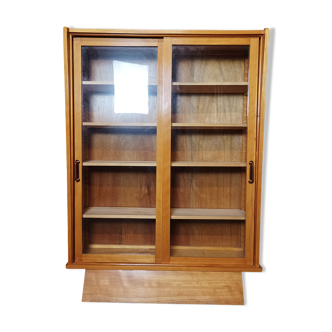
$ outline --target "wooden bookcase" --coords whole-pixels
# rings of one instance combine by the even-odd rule
[[[118,270],[189,271],[228,272],[262,271],[259,261],[261,184],[268,29],[255,31],[148,31],[126,30],[86,30],[64,28],[65,81],[66,95],[68,202],[68,268]]]

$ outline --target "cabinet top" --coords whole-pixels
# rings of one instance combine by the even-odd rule
[[[142,30],[120,29],[80,29],[63,27],[66,31],[74,35],[137,35],[159,36],[190,35],[263,35],[269,31],[268,27],[263,30]]]

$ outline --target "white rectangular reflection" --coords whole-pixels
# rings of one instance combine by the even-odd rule
[[[141,65],[118,61],[113,61],[114,75],[114,113],[133,113],[148,114],[148,65]]]

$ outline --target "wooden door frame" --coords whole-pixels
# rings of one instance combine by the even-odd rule
[[[155,38],[156,39],[114,38],[106,38],[100,39],[85,37],[75,37],[73,41],[74,77],[74,120],[74,160],[80,160],[79,169],[79,174],[83,174],[82,137],[82,83],[81,79],[82,75],[82,71],[81,46],[108,46],[121,47],[136,46],[140,47],[151,46],[158,47],[158,64],[162,62],[162,56],[160,56],[162,44],[162,40]],[[82,181],[76,182],[74,180],[75,194],[74,200],[75,204],[75,217],[74,221],[75,225],[75,263],[94,263],[98,262],[125,263],[154,263],[161,260],[162,250],[162,223],[160,218],[161,214],[162,199],[157,195],[161,196],[161,190],[157,187],[156,208],[156,251],[155,255],[120,255],[98,254],[83,254],[82,251],[82,222],[83,218],[82,209]],[[162,115],[158,113],[157,126],[157,140],[161,141],[162,135],[159,131],[158,124],[162,124]],[[163,99],[163,90],[158,86],[158,110],[159,111],[161,103]],[[163,83],[163,70],[158,68],[158,83]],[[162,176],[157,166],[157,178],[156,185],[159,187],[160,180]]]

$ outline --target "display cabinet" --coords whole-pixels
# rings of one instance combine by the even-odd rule
[[[255,31],[146,31],[124,30],[85,30],[64,28],[65,79],[66,97],[68,200],[68,268],[94,270],[165,271],[184,271],[188,273],[262,271],[259,261],[261,185],[268,29]]]

